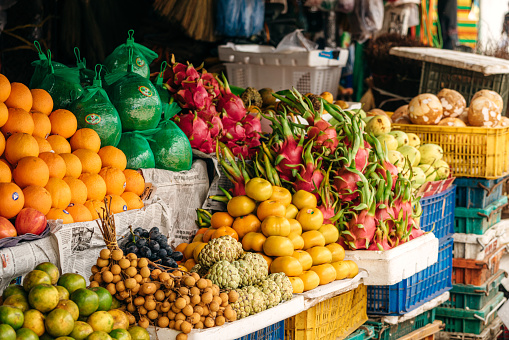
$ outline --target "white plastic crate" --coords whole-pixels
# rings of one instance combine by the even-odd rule
[[[423,270],[437,262],[438,258],[439,241],[432,232],[424,235],[391,249],[384,251],[373,251],[363,250],[345,251],[345,259],[355,261],[360,269],[364,269],[368,271],[368,277],[364,279],[364,284],[369,285],[393,285]]]
[[[503,239],[507,236],[507,229],[509,225],[501,222],[489,229],[482,235],[459,233],[453,234],[454,241],[453,252],[454,258],[458,258],[471,259],[481,261],[500,248],[501,245],[505,243]]]

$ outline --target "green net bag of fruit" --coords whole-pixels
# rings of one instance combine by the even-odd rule
[[[45,76],[49,73],[50,70],[48,66],[48,59],[45,53],[43,52],[39,42],[34,40],[34,45],[38,53],[38,57],[39,59],[32,62],[31,65],[35,67],[35,69],[29,84],[29,88],[33,89],[35,88],[39,88],[40,85]],[[66,66],[62,64],[57,62],[53,62],[53,68],[66,68]]]
[[[162,117],[165,117],[165,113],[168,109],[168,108],[170,101],[170,95],[167,86],[169,86],[164,83],[163,76],[165,71],[167,67],[167,65],[166,61],[163,61],[161,65],[160,71],[157,77],[153,82],[161,100],[162,106]]]
[[[127,131],[144,130],[156,128],[161,118],[162,106],[160,97],[154,85],[147,79],[134,72],[132,62],[127,64],[127,72],[118,72],[109,74],[105,76],[105,80],[108,86],[107,92],[112,103],[116,108],[119,114],[122,124],[123,132]],[[133,57],[131,60],[134,60],[134,49],[131,46],[129,54]]]
[[[147,139],[154,155],[155,163],[155,167],[159,169],[163,169],[177,172],[190,170],[192,163],[192,149],[188,138],[182,130],[170,119],[181,110],[177,103],[171,103],[168,106],[164,119],[155,130],[147,131]]]
[[[128,52],[132,49],[134,53],[133,54],[134,61],[133,70],[136,73],[148,79],[150,76],[150,70],[149,66],[152,61],[158,57],[157,53],[142,45],[134,42],[134,30],[128,30],[128,37],[126,43],[119,46],[104,60],[104,64],[110,73],[114,73],[119,71],[122,72],[126,69],[128,64],[131,63],[131,58]]]
[[[120,140],[122,129],[121,121],[118,113],[115,107],[110,101],[106,92],[102,87],[102,82],[100,78],[102,67],[101,65],[96,65],[95,79],[91,85],[85,88],[83,95],[72,104],[70,109],[75,115],[78,122],[78,128],[91,128],[97,132],[101,140],[101,146],[108,146],[106,145],[117,146]]]
[[[130,169],[151,168],[155,168],[155,162],[154,155],[147,140],[144,135],[137,131],[127,132],[122,133],[120,140],[116,147],[123,151],[126,156],[127,160],[127,168]]]
[[[87,86],[92,85],[94,81],[95,75],[96,75],[94,71],[86,68],[86,60],[85,58],[81,58],[80,51],[78,47],[74,47],[74,52],[76,59],[77,68],[79,72],[81,85],[84,87]]]

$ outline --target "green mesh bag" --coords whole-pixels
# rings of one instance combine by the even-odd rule
[[[162,117],[165,117],[165,113],[168,109],[168,106],[170,102],[170,95],[166,84],[164,83],[163,78],[164,73],[167,67],[167,65],[166,61],[162,61],[161,68],[159,73],[157,77],[153,82],[161,100],[162,106]]]
[[[35,69],[30,81],[29,86],[30,89],[39,88],[41,83],[45,76],[49,74],[50,70],[48,66],[48,59],[45,53],[43,52],[39,42],[34,40],[34,45],[38,53],[39,59],[32,62],[31,65],[35,67]],[[68,67],[58,62],[52,62],[54,69],[63,68]]]
[[[120,141],[116,147],[123,151],[126,156],[127,160],[127,168],[130,169],[151,168],[155,168],[155,164],[154,155],[146,138],[140,132],[135,131],[131,132],[126,132],[122,133]]]
[[[97,132],[101,140],[101,146],[108,146],[106,145],[116,146],[120,141],[122,130],[121,120],[115,107],[110,101],[106,92],[102,87],[102,82],[100,78],[102,67],[101,65],[97,65],[94,79],[92,85],[85,88],[83,95],[72,104],[70,109],[76,116],[78,123],[78,128],[91,128]]]
[[[152,61],[158,57],[157,53],[142,45],[134,42],[134,30],[128,30],[128,37],[126,43],[119,46],[104,60],[104,64],[110,73],[121,72],[125,71],[129,63],[134,59],[133,71],[143,77],[148,79],[150,76],[150,70],[149,66]],[[133,58],[132,60],[129,54],[130,49],[133,49]]]
[[[108,85],[107,90],[110,100],[117,110],[121,119],[123,131],[127,131],[144,130],[156,128],[161,118],[162,106],[159,95],[154,85],[147,79],[134,72],[132,63],[128,63],[127,68],[127,72],[118,72],[106,75],[105,80]],[[134,55],[133,49],[131,46],[129,54]]]
[[[188,138],[185,134],[174,122],[169,119],[179,112],[180,108],[176,103],[172,103],[168,106],[168,110],[164,120],[159,125],[157,129],[147,137],[155,159],[155,167],[159,169],[163,169],[177,172],[190,170],[192,165],[192,149]]]
[[[68,109],[72,103],[82,95],[84,90],[80,84],[79,71],[75,68],[54,68],[51,59],[51,53],[48,49],[48,58],[47,62],[49,67],[49,72],[43,79],[39,86],[36,87],[46,90],[51,96],[54,103],[54,110],[59,109]]]
[[[92,85],[96,74],[95,73],[94,71],[86,68],[86,60],[85,58],[81,58],[80,51],[78,47],[74,47],[74,53],[76,58],[77,70],[78,68],[80,78],[80,82],[83,87],[87,86]]]

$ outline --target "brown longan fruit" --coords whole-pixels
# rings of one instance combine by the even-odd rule
[[[226,308],[224,311],[223,315],[230,321],[234,321],[233,319],[235,315],[234,314],[234,310],[230,307],[231,308]]]
[[[187,304],[184,298],[180,297],[179,298],[175,300],[174,304],[177,308],[182,309],[187,305]]]
[[[200,295],[201,293],[200,289],[199,288],[195,286],[196,287],[192,287],[189,291],[190,294],[193,295]]]
[[[186,287],[180,287],[179,289],[179,293],[181,296],[186,295],[190,294],[189,293],[189,289]]]
[[[186,316],[182,313],[177,313],[175,317],[175,321],[184,320],[186,319]]]
[[[194,305],[193,311],[194,309],[194,313],[196,313],[200,315],[200,317],[203,313],[203,307],[198,305],[196,305],[195,307]]]
[[[179,270],[174,270],[172,273],[173,276],[176,277],[182,277],[183,275],[181,271]]]
[[[134,303],[136,306],[140,306],[144,305],[145,301],[144,297],[140,296],[139,296],[134,299]]]
[[[158,312],[155,310],[150,310],[152,311],[148,311],[147,316],[150,318],[148,319],[155,320],[159,316]]]
[[[204,323],[205,321],[206,316],[205,318],[205,316],[201,316],[200,321],[200,322]]]
[[[104,271],[101,276],[103,281],[103,282],[107,283],[111,283],[113,279],[113,274],[109,271]]]
[[[194,295],[191,297],[191,301],[190,301],[192,305],[195,305],[201,302],[201,298],[200,295]]]
[[[211,293],[209,294],[213,295],[213,289],[210,287],[208,287],[204,289],[203,293]]]
[[[144,304],[144,307],[149,311],[154,310],[156,307],[156,302],[152,300],[146,300]]]
[[[135,260],[137,260],[137,255],[133,253],[129,253],[127,256],[127,257],[130,261]]]
[[[175,329],[175,322],[174,320],[170,320],[170,322],[168,326],[168,328],[173,329]]]
[[[143,268],[148,266],[148,259],[146,258],[142,258],[138,259],[138,266],[139,268]]]
[[[162,301],[166,298],[165,297],[164,291],[161,290],[157,290],[154,295],[155,299],[158,301]]]
[[[171,279],[170,273],[169,275],[167,272],[161,272],[158,276],[158,280],[162,282],[167,281],[167,280]]]
[[[205,289],[207,286],[207,281],[204,279],[200,279],[196,282],[196,286],[200,289]]]
[[[170,320],[174,320],[177,314],[174,312],[170,310],[170,311],[167,312],[167,315]]]
[[[141,288],[142,293],[148,295],[154,294],[155,293],[157,289],[156,290],[156,285],[153,283],[144,283]]]
[[[125,285],[123,281],[118,281],[120,282],[117,282],[115,286],[117,291],[120,292],[125,291]]]
[[[193,307],[189,306],[191,305],[187,305],[182,309],[182,313],[187,316],[191,316],[192,315],[194,311]]]
[[[155,310],[159,313],[163,313],[161,309],[161,303],[156,303],[156,307]]]
[[[208,306],[202,306],[203,310],[202,316],[208,316],[210,314],[210,310],[209,310]]]
[[[134,324],[136,321],[135,317],[132,314],[128,313],[124,313],[127,315],[129,322],[129,324]]]
[[[194,325],[194,328],[197,329],[203,329],[204,327],[203,323],[204,322],[200,321]]]
[[[100,286],[98,282],[96,281],[92,281],[90,282],[90,286],[91,288],[95,287],[99,287]]]
[[[102,249],[100,252],[99,257],[104,260],[109,260],[109,259],[111,255],[111,253],[109,249]]]
[[[209,304],[209,308],[211,312],[217,312],[219,309],[219,304],[217,302],[213,301]]]
[[[196,280],[194,281],[198,281],[200,278],[200,277],[198,273],[190,273],[190,275]]]
[[[154,269],[151,273],[151,278],[154,279],[154,280],[158,278],[159,274],[160,274],[163,272],[159,269]]]
[[[134,303],[132,303],[132,302],[127,305],[127,310],[132,313],[136,312],[137,308]]]
[[[204,293],[201,297],[201,300],[206,304],[208,304],[212,302],[213,298],[212,294],[210,292],[206,292],[208,293]]]
[[[130,278],[126,280],[125,281],[125,286],[127,289],[131,289],[135,288],[137,284],[135,279],[134,278]]]
[[[109,265],[109,260],[105,260],[105,259],[98,258],[96,263],[99,268],[101,268],[108,267]]]
[[[210,279],[206,279],[207,283],[207,287],[212,287],[213,284],[211,280]]]
[[[181,296],[185,299],[186,303],[186,304],[190,304],[190,297],[187,295],[183,296]]]
[[[146,267],[142,267],[139,272],[143,279],[144,278],[148,278],[150,275],[150,270],[149,268],[145,266]]]
[[[177,294],[175,292],[171,291],[172,292],[168,295],[168,299],[170,302],[174,302],[177,298]]]
[[[158,319],[157,323],[159,327],[165,328],[169,325],[169,321],[170,322],[168,317],[164,316],[163,316]]]
[[[113,275],[119,275],[121,273],[121,269],[119,265],[117,264],[113,264],[110,269],[110,271],[111,271]]]
[[[134,260],[130,260],[130,266],[136,268],[137,266],[137,261],[136,259]]]
[[[186,321],[184,321],[181,325],[181,331],[186,334],[190,333],[192,329],[192,327],[191,323],[190,323]]]
[[[187,276],[184,280],[184,284],[189,287],[193,287],[195,285],[196,281],[193,276]]]
[[[179,333],[176,337],[176,340],[187,340],[188,338],[187,334],[183,333]]]
[[[213,286],[212,284],[213,295],[215,296],[219,296],[220,290],[219,286],[218,286],[214,284]]]
[[[111,283],[107,285],[106,288],[110,293],[111,295],[115,295],[117,291],[116,292],[116,288],[115,284]]]
[[[213,318],[209,317],[208,316],[205,320],[204,325],[206,328],[210,328],[215,326],[215,323]]]
[[[236,302],[238,300],[239,296],[239,295],[236,291],[232,290],[228,293],[229,302],[232,303]]]
[[[224,293],[220,293],[219,297],[222,301],[224,304],[224,302],[228,302],[229,299],[228,294],[223,292]]]
[[[125,275],[126,273],[129,277],[133,278],[138,273],[136,268],[131,266],[132,267],[128,267],[125,271]]]
[[[131,293],[134,294],[138,294],[139,291],[141,287],[140,284],[136,284],[136,285],[132,290],[131,288]]]
[[[174,329],[178,331],[182,330],[181,329],[180,327],[184,320],[177,320],[175,321],[175,325]]]
[[[119,294],[118,295],[122,301],[128,298],[129,297],[129,293],[125,290],[117,293]]]
[[[177,308],[174,303],[171,307],[171,310],[175,313],[177,314],[181,312],[181,309]]]
[[[99,267],[97,265],[93,265],[91,268],[91,273],[94,274],[95,274],[100,271]]]
[[[124,255],[123,251],[119,249],[116,249],[111,252],[111,258],[116,261],[121,261],[119,260],[123,259]]]
[[[145,328],[149,328],[148,327],[150,324],[149,320],[145,317],[141,317],[139,321],[138,320],[138,325],[141,327]]]
[[[113,278],[112,283],[116,284],[117,283],[120,281],[121,281],[121,276],[119,275],[114,275]]]
[[[214,320],[217,315],[217,312],[210,312],[209,315],[210,318],[211,316]]]
[[[165,313],[170,311],[171,306],[169,302],[166,301],[161,304],[161,312]]]
[[[214,303],[215,302],[220,306],[222,303],[222,299],[218,296],[214,296],[213,299]]]
[[[108,266],[101,268],[100,272],[102,273],[106,271],[109,271],[109,264]]]
[[[139,306],[138,308],[138,312],[143,315],[146,315],[148,312],[146,308],[143,307],[145,306]]]
[[[121,258],[118,262],[119,266],[123,269],[126,269],[130,267],[130,261],[124,258]]]
[[[191,324],[195,325],[196,324],[200,321],[200,315],[198,313],[194,313],[192,314],[190,315],[192,316],[189,316],[188,320]]]
[[[220,326],[224,325],[226,321],[224,316],[217,316],[215,320],[215,322],[216,326]]]
[[[133,278],[135,279],[137,283],[140,283],[141,282],[143,278],[140,274],[136,274]]]

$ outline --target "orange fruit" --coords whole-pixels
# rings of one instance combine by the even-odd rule
[[[38,144],[39,148],[39,153],[47,152],[51,152],[52,150],[51,144],[44,138],[36,136],[34,136]]]
[[[85,184],[80,180],[74,177],[64,177],[63,179],[68,185],[71,191],[71,203],[83,204],[86,202],[87,198],[87,188]]]
[[[66,164],[66,172],[65,177],[69,176],[77,178],[81,175],[82,171],[82,167],[80,159],[77,156],[70,153],[63,153],[59,154],[64,160]]]
[[[29,89],[26,85],[14,81],[11,85],[11,89],[10,93],[8,97],[5,101],[5,104],[10,108],[20,108],[26,111],[30,111],[33,102],[32,95]]]
[[[32,89],[30,91],[32,95],[33,101],[31,111],[34,112],[40,112],[48,117],[53,110],[53,104],[54,106],[53,100],[50,94],[46,90],[42,89]]]
[[[9,97],[11,90],[11,84],[7,77],[2,74],[0,74],[0,102],[5,102]]]
[[[103,210],[105,206],[104,202],[96,200],[87,200],[84,205],[85,205],[90,212],[93,220],[100,218],[99,214],[100,215],[102,216]]]
[[[97,174],[87,173],[82,173],[79,178],[86,185],[87,189],[87,200],[93,200],[102,201],[106,193],[107,187],[106,189],[106,184],[103,178]]]
[[[7,137],[11,135],[16,132],[26,133],[31,135],[34,131],[34,122],[31,114],[24,110],[19,108],[8,108],[8,118],[5,124],[1,128],[2,133]]]
[[[61,179],[57,178],[50,178],[45,188],[50,193],[52,200],[52,207],[55,208],[64,209],[68,206],[71,201],[71,191],[69,187],[66,182]]]
[[[102,167],[102,163],[101,159],[98,154],[91,150],[85,149],[78,149],[71,153],[75,155],[80,159],[82,166],[82,172],[94,173],[98,174]]]
[[[35,138],[29,134],[25,133],[15,133],[7,139],[5,146],[5,151],[4,155],[7,161],[11,164],[17,163],[20,159],[28,156],[32,156],[37,157],[39,154],[39,146]]]
[[[33,112],[32,117],[34,125],[34,129],[32,135],[44,138],[48,137],[51,131],[51,123],[49,119],[45,114],[38,112]]]
[[[127,211],[127,204],[121,196],[117,195],[107,195],[106,198],[106,203],[109,210],[111,214],[121,213],[119,212]]]
[[[140,197],[135,194],[136,193],[129,192],[125,192],[120,195],[123,198],[127,205],[128,210],[139,209],[143,208],[144,204]]]
[[[0,127],[4,125],[7,122],[8,118],[8,109],[6,105],[2,102],[0,102]],[[1,84],[0,86],[0,92],[1,90]]]
[[[124,172],[126,179],[126,186],[125,191],[133,192],[134,193],[139,196],[142,194],[145,188],[145,182],[143,176],[135,170],[129,169],[124,170]]]
[[[3,162],[0,162],[0,182],[11,182],[12,180],[12,175],[11,170],[7,162]]]
[[[109,194],[120,195],[124,192],[126,185],[126,179],[124,173],[120,170],[116,168],[112,167],[103,167],[99,173],[99,174],[104,180],[106,184],[107,190],[106,194],[109,195]]]
[[[47,141],[49,142],[51,146],[53,151],[58,154],[63,153],[71,153],[71,147],[68,141],[63,137],[59,135],[51,135],[47,137]]]
[[[75,223],[74,222],[73,217],[66,210],[57,208],[53,208],[46,214],[46,218],[49,220],[59,220],[57,219],[63,220],[63,224]]]
[[[88,208],[85,205],[81,204],[75,204],[71,203],[65,210],[71,215],[75,223],[76,222],[82,222],[91,221],[93,220],[92,215]]]
[[[95,130],[88,128],[83,128],[78,130],[77,130],[75,134],[71,137],[70,142],[72,151],[79,149],[88,149],[93,151],[97,154],[100,149],[101,141],[99,136]]]
[[[28,207],[33,208],[39,211],[45,215],[49,212],[51,208],[52,202],[51,194],[43,187],[39,186],[31,186],[24,187],[23,192],[25,200],[24,208]]]
[[[20,187],[14,183],[0,183],[0,216],[9,219],[17,215],[24,205],[24,195]]]
[[[66,171],[66,164],[63,158],[59,155],[55,153],[51,152],[46,152],[39,154],[39,158],[41,158],[47,165],[49,169],[49,178],[57,178],[61,179],[65,177]]]
[[[125,170],[127,164],[127,160],[125,155],[122,150],[112,146],[106,146],[97,151],[102,161],[102,166],[105,167],[109,166],[117,168],[123,171]]]
[[[67,139],[73,136],[77,129],[77,120],[75,116],[71,111],[64,109],[59,109],[52,112],[49,116],[51,123],[51,133],[54,134],[59,135]]]
[[[0,155],[2,155],[3,154],[5,150],[5,146],[6,142],[5,137],[0,132]]]
[[[13,170],[12,175],[15,183],[22,188],[31,185],[35,185],[43,187],[48,183],[49,177],[50,172],[48,167],[44,160],[37,157],[29,156],[23,158],[19,160],[17,164]]]

